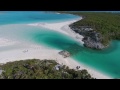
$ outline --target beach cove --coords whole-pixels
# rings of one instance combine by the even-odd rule
[[[33,21],[24,21],[17,23],[18,22],[8,23],[0,26],[0,63],[5,63],[11,61],[21,60],[26,59],[31,59],[35,58],[40,59],[51,59],[55,60],[59,63],[64,64],[70,67],[71,68],[76,68],[76,66],[81,66],[80,70],[81,69],[87,69],[88,71],[93,77],[98,78],[119,78],[120,72],[119,74],[120,65],[119,58],[120,60],[119,54],[118,56],[120,49],[120,42],[118,41],[114,41],[112,42],[110,47],[105,50],[101,51],[92,50],[87,48],[83,47],[83,43],[82,40],[83,36],[75,34],[69,27],[68,25],[81,19],[81,17],[74,16],[70,15],[58,14],[52,13],[53,16],[60,17],[60,19],[58,17],[56,21],[53,17],[50,21],[49,19],[45,21],[40,19],[41,20]],[[80,46],[80,52],[79,52],[75,55],[71,57],[65,58],[58,54],[58,52],[65,49],[74,44],[75,43]],[[39,16],[39,13],[37,12],[37,17]],[[43,11],[42,14],[46,14]],[[32,18],[36,16],[33,15]]]

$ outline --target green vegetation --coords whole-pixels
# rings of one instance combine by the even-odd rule
[[[108,44],[110,40],[115,40],[113,39],[118,40],[120,40],[120,13],[116,13],[104,12],[60,12],[63,13],[69,13],[81,16],[83,17],[83,19],[79,21],[74,23],[73,25],[77,27],[82,26],[89,26],[91,27],[96,31],[100,33],[101,33],[102,37],[103,37],[102,42],[105,46],[106,45]]]
[[[22,61],[24,60],[12,62],[5,63],[7,64],[0,65],[0,69],[3,70],[2,74],[0,76],[1,79],[95,79],[91,77],[91,75],[86,71],[88,70],[79,70],[69,69],[69,67],[64,65],[61,65],[56,62],[53,60],[45,60],[34,59],[30,60],[26,60]],[[60,65],[59,70],[55,68],[58,64],[59,67]]]

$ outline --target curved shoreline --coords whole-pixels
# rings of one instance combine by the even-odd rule
[[[75,33],[75,32],[70,29],[69,25],[77,21],[82,19],[81,17],[80,19],[63,22],[55,23],[41,23],[43,24],[39,23],[29,24],[28,25],[34,26],[38,26],[52,30],[65,34],[70,36],[79,42],[83,45],[84,42],[82,40],[83,36],[80,35]],[[70,67],[70,68],[74,68],[75,70],[76,66],[81,66],[80,70],[81,69],[86,69],[94,78],[101,79],[110,79],[112,78],[108,76],[99,72],[98,71],[84,65],[79,62],[77,62],[77,61],[70,58],[62,58],[62,62],[61,59],[56,61],[59,63],[62,63]],[[79,36],[79,40],[76,39],[76,36],[73,35],[78,35]],[[59,55],[58,56],[59,58]]]
[[[79,34],[74,32],[69,26],[69,25],[82,19],[83,18],[78,18],[80,19],[71,20],[63,22],[51,23],[36,23],[28,24],[26,25],[34,26],[38,26],[43,28],[47,28],[47,29],[56,31],[67,35],[71,37],[75,40],[79,42],[83,45],[85,43],[81,40],[84,38],[83,36]]]
[[[88,70],[89,73],[94,77],[98,79],[105,79],[109,78],[108,76],[104,75],[101,73],[84,65],[84,64],[78,62],[71,58],[64,58],[60,55],[57,53],[62,50],[57,50],[52,48],[41,46],[43,45],[39,45],[32,43],[24,42],[26,43],[20,42],[19,41],[19,45],[16,43],[12,44],[13,47],[18,45],[18,47],[17,49],[16,46],[14,49],[10,48],[10,50],[4,50],[0,52],[0,63],[4,63],[9,62],[20,60],[30,59],[34,59],[34,58],[43,60],[44,59],[49,59],[47,60],[53,59],[51,60],[56,60],[57,62],[62,64],[62,63],[70,67],[71,68],[75,68],[76,70],[76,66],[80,66],[82,67],[79,69],[84,69]],[[71,24],[77,21],[76,19],[74,20],[64,22],[56,23],[36,23],[35,26],[39,26],[40,25],[42,27],[57,31],[58,32],[62,33],[71,37],[80,42],[82,43],[80,44],[84,43],[80,40],[82,40],[83,36],[79,35],[79,36],[72,31],[69,26]],[[3,37],[0,41],[2,42],[2,45],[4,41],[5,45],[6,45],[5,49],[8,45],[9,48],[10,44],[7,42],[9,42],[9,38],[7,41],[6,39],[5,43]],[[19,47],[20,46],[22,46],[22,48]],[[33,25],[34,27],[34,22]],[[75,38],[77,37],[78,39]],[[3,48],[2,46],[1,48]],[[42,51],[42,55],[41,53]],[[11,40],[10,41],[11,43]],[[13,40],[12,41],[13,43]]]
[[[80,66],[81,68],[79,69],[85,69],[90,73],[92,77],[99,79],[107,79],[111,78],[99,72],[86,66],[79,62],[78,62],[75,60],[69,57],[68,58],[64,58],[60,55],[57,53],[61,51],[62,50],[58,50],[40,45],[35,44],[26,42],[25,43],[19,42],[20,43],[19,45],[24,47],[20,48],[18,48],[5,51],[0,52],[0,63],[4,63],[11,62],[19,60],[34,59],[34,58],[42,60],[48,59],[46,60],[56,60],[58,63],[63,64],[70,67],[71,68],[77,69],[76,68],[76,66]],[[49,29],[54,30],[70,36],[71,36],[73,32],[72,31],[70,32],[65,32],[70,30],[68,30],[69,24],[70,24],[76,21],[77,20],[71,20],[73,21],[68,21],[64,22],[48,24],[43,24],[43,26],[47,25],[46,29],[47,28],[51,28]],[[31,25],[37,26],[40,24],[38,23],[37,24],[33,24]],[[12,46],[14,46],[18,45],[16,43],[15,45]],[[39,53],[43,52],[42,53],[42,54]],[[74,38],[74,33],[73,36]],[[51,26],[52,24],[52,28]],[[9,45],[8,46],[9,48]]]

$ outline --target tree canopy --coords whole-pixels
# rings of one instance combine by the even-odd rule
[[[79,70],[71,69],[70,70],[68,66],[58,64],[56,61],[52,60],[45,60],[34,59],[30,60],[23,60],[11,62],[5,63],[7,64],[0,65],[0,67],[3,71],[1,75],[0,76],[1,79],[95,79],[86,71],[88,70],[83,69],[85,70]],[[59,69],[56,69],[56,67],[58,68],[59,66]]]
[[[93,28],[94,28],[94,30],[100,33],[101,33],[101,34],[103,38],[102,43],[104,44],[108,44],[110,40],[120,40],[120,13],[103,12],[60,12],[63,13],[69,13],[81,16],[83,17],[83,19],[79,21],[74,23],[73,25],[77,27],[82,26],[89,26]]]

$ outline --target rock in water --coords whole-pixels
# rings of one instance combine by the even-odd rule
[[[62,51],[60,51],[59,54],[61,55],[65,58],[70,56],[70,53],[68,51],[64,50]]]

